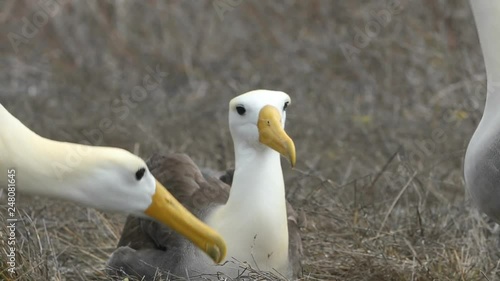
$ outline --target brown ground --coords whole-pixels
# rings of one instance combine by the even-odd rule
[[[471,12],[466,0],[420,1],[397,0],[379,1],[253,1],[249,0],[163,1],[66,1],[45,21],[39,1],[3,0],[0,4],[0,102],[28,126],[43,136],[60,140],[117,146],[133,151],[145,158],[153,153],[187,152],[199,165],[216,169],[226,169],[233,165],[232,146],[227,126],[227,104],[231,97],[256,88],[284,90],[292,97],[287,129],[297,145],[298,170],[285,169],[288,198],[307,218],[303,228],[305,280],[499,280],[497,235],[492,234],[493,226],[474,211],[464,192],[462,161],[466,145],[481,116],[485,93],[485,72]],[[116,245],[125,216],[86,209],[72,204],[18,195],[19,214],[25,221],[18,225],[18,280],[107,280],[104,270],[105,261]],[[143,100],[127,105],[134,87],[141,84],[148,68],[168,73],[158,89],[147,92]],[[41,25],[23,38],[23,18]],[[101,128],[102,119],[112,123],[111,129]],[[0,268],[7,268],[2,251]],[[0,220],[6,221],[3,204]]]

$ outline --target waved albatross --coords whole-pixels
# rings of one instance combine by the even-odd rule
[[[500,105],[500,1],[494,0],[472,0],[471,3],[484,59],[487,77],[487,93],[486,102],[482,118],[468,145],[464,161],[464,170],[466,186],[472,199],[479,209],[485,213],[498,223],[500,223]]]
[[[243,271],[242,263],[246,263],[256,270],[269,271],[288,277],[297,277],[301,272],[300,259],[302,255],[302,247],[296,214],[286,201],[283,177],[280,160],[280,154],[288,158],[293,166],[295,162],[295,150],[294,143],[284,131],[286,109],[290,102],[289,96],[283,92],[263,90],[255,90],[231,99],[229,106],[229,125],[234,144],[235,158],[235,173],[224,177],[226,183],[218,179],[203,175],[187,155],[153,156],[148,162],[152,173],[169,187],[170,192],[191,211],[220,233],[227,244],[226,263],[221,266],[215,265],[170,230],[158,224],[129,216],[125,225],[118,247],[107,262],[111,272],[117,269],[130,275],[143,276],[148,280],[154,279],[160,274],[170,274],[192,278],[200,275],[222,273],[233,278]]]
[[[153,176],[142,159],[123,149],[107,147],[98,147],[50,140],[42,137],[31,131],[12,115],[0,104],[0,187],[10,191],[14,188],[23,193],[50,197],[72,201],[88,207],[121,212],[154,219],[170,227],[186,237],[208,254],[216,262],[220,262],[225,256],[225,244],[221,236],[186,210]],[[8,170],[14,171],[8,177]]]

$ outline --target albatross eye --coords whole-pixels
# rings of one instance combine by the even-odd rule
[[[288,100],[287,102],[285,102],[283,107],[283,111],[285,111],[289,104]]]
[[[240,105],[236,106],[236,111],[237,111],[239,115],[243,116],[245,114],[246,110],[244,106]]]
[[[135,176],[138,181],[142,179],[144,175],[146,170],[144,169],[146,168],[140,168],[135,174]]]

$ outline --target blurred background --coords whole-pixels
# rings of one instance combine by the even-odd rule
[[[465,193],[462,172],[462,161],[466,146],[482,114],[486,90],[484,65],[470,7],[466,0],[299,1],[213,0],[207,1],[148,1],[2,0],[0,4],[0,103],[32,130],[43,136],[57,140],[120,147],[147,158],[154,153],[185,152],[199,165],[218,171],[233,167],[233,150],[227,122],[228,103],[232,97],[254,89],[285,90],[293,99],[288,111],[287,130],[297,146],[297,170],[284,165],[288,199],[301,215],[304,249],[304,280],[495,280],[499,278],[497,238],[492,225],[473,209]],[[23,221],[18,228],[18,280],[109,280],[104,271],[106,260],[116,245],[126,216],[82,208],[73,204],[19,194],[17,203]],[[5,261],[0,257],[0,277],[7,278]],[[6,200],[5,195],[0,198],[3,221]],[[6,239],[0,239],[0,246],[4,247]]]

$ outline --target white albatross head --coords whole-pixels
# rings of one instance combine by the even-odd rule
[[[217,263],[224,259],[226,252],[225,242],[219,234],[193,215],[173,197],[161,183],[157,181],[141,158],[123,149],[110,147],[102,147],[56,141],[44,138],[31,131],[12,115],[0,104],[0,169],[0,187],[7,186],[7,170],[15,168],[16,172],[17,187],[19,191],[29,194],[69,200],[88,207],[121,212],[154,219],[168,226],[188,239],[205,252]]]
[[[258,150],[268,147],[278,152],[289,160],[292,166],[295,166],[296,158],[295,146],[292,140],[285,132],[286,110],[291,101],[289,95],[283,92],[267,90],[254,90],[238,96],[231,100],[229,106],[229,126],[235,145],[245,145]]]

